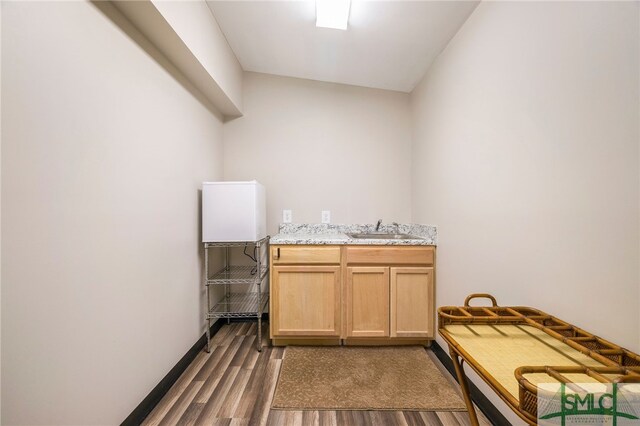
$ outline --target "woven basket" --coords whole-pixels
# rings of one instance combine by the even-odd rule
[[[540,393],[544,392],[527,380],[524,376],[528,374],[547,374],[549,377],[549,382],[556,381],[570,385],[577,382],[564,376],[565,374],[582,375],[586,378],[590,378],[595,379],[601,383],[640,383],[640,368],[636,367],[627,368],[621,367],[586,367],[536,366],[534,367],[528,366],[517,368],[514,374],[519,384],[519,405],[521,410],[526,413],[532,418],[537,418],[538,402]],[[545,398],[551,399],[554,395],[549,392]]]

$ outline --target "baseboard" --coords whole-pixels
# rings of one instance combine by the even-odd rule
[[[200,351],[206,346],[206,336],[204,333],[198,340],[178,362],[121,424],[121,426],[135,426],[140,425],[156,406],[195,358]],[[213,324],[210,329],[211,336],[215,335],[227,321],[220,319]],[[268,314],[263,314],[263,320],[268,320]],[[244,321],[248,320],[234,320],[231,322]]]
[[[489,400],[471,381],[467,380],[472,400],[492,424],[496,426],[511,426],[511,424],[493,404]],[[455,371],[453,361],[449,356],[435,340],[431,345],[431,349],[436,356],[453,377],[457,382],[458,380]]]

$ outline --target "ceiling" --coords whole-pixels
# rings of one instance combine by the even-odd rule
[[[351,1],[348,31],[315,27],[315,1],[221,1],[207,0],[208,4],[244,70],[286,76],[407,92],[411,91],[421,79],[430,65],[478,5],[478,1]]]

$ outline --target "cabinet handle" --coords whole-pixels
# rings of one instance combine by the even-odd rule
[[[280,248],[276,248],[275,253],[275,259],[279,259],[280,257]]]

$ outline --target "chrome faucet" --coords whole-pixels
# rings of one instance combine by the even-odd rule
[[[382,219],[379,219],[375,227],[375,231],[378,232],[380,227],[382,223]]]

